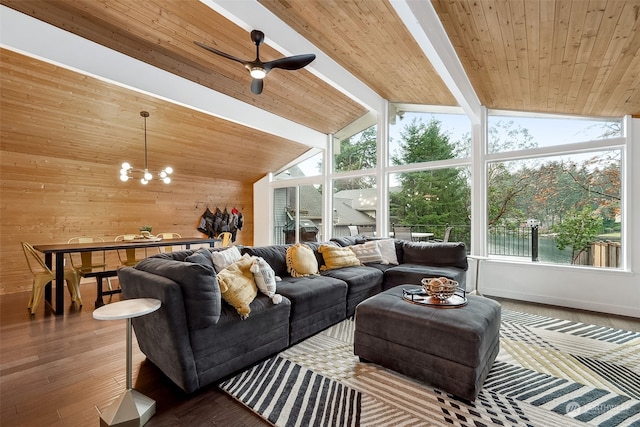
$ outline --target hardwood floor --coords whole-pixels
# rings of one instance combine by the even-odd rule
[[[126,320],[102,321],[93,319],[92,314],[96,293],[93,282],[81,285],[84,306],[78,309],[70,302],[66,293],[67,310],[64,315],[57,317],[41,304],[35,316],[31,317],[26,308],[30,293],[13,294],[0,296],[0,383],[1,427],[17,426],[82,427],[99,425],[100,413],[125,390],[126,378]],[[133,387],[156,401],[156,413],[146,425],[151,426],[266,426],[270,425],[213,385],[191,395],[186,395],[150,363],[146,362],[133,337]],[[115,294],[113,301],[119,300],[120,296]]]
[[[32,318],[26,309],[29,293],[21,293],[0,296],[0,399],[1,411],[0,426],[50,426],[81,427],[99,424],[99,415],[125,388],[125,321],[100,321],[93,319],[92,314],[96,292],[93,283],[82,284],[83,307],[78,308],[69,303],[63,316],[56,317],[45,306],[40,306],[36,315]],[[187,396],[143,357],[134,338],[133,351],[133,388],[157,401],[157,411],[146,426],[263,426],[269,424],[213,386]],[[529,303],[498,299],[504,308],[627,330],[640,331],[640,319],[628,318]],[[112,300],[120,300],[117,294]]]

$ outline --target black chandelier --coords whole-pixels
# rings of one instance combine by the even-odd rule
[[[154,175],[148,168],[147,155],[147,135],[146,120],[149,115],[148,111],[141,111],[140,114],[144,119],[144,169],[135,168],[130,163],[126,162],[122,163],[120,173],[120,179],[124,182],[128,181],[131,178],[135,178],[140,177],[140,182],[144,185],[148,184],[148,182],[152,180]],[[170,176],[174,170],[169,166],[156,173],[156,174],[160,180],[168,185],[171,181]]]

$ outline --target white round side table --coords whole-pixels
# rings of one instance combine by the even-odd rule
[[[153,312],[159,309],[161,305],[161,300],[147,298],[139,298],[120,301],[105,305],[93,311],[93,318],[99,320],[115,320],[126,319],[126,389],[124,393],[102,412],[100,419],[100,426],[138,425],[143,426],[156,412],[156,401],[132,389],[132,318],[142,316]]]

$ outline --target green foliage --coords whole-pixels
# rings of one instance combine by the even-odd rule
[[[590,244],[602,230],[603,225],[603,221],[601,216],[589,206],[585,206],[582,210],[569,209],[562,222],[552,227],[552,230],[557,233],[555,240],[556,245],[561,251],[568,246],[572,248],[572,262],[575,262],[579,255],[588,248]]]
[[[517,221],[527,219],[527,214],[523,214],[527,209],[518,205],[517,201],[530,199],[523,197],[532,183],[530,169],[526,167],[519,167],[514,161],[504,163],[490,163],[488,169],[488,204],[489,213],[488,220],[489,226],[515,220]],[[499,120],[489,128],[488,143],[490,152],[502,152],[534,148],[538,145],[533,139],[528,130],[519,125],[515,125],[513,121],[506,121]],[[533,214],[529,213],[529,217]]]
[[[398,174],[398,179],[403,191],[390,194],[390,217],[402,224],[423,224],[436,225],[468,223],[470,200],[470,190],[463,170],[452,168],[439,169]],[[407,164],[454,158],[454,145],[442,131],[440,122],[432,119],[427,125],[419,120],[414,120],[401,132],[402,140],[399,151],[392,158],[393,164]]]
[[[340,152],[334,156],[334,167],[336,172],[345,171],[352,171],[375,168],[377,163],[377,131],[375,125],[353,136],[340,141]],[[366,188],[372,188],[375,184],[375,177],[363,177],[346,181],[345,184],[336,184],[336,191],[351,189]]]
[[[411,123],[406,126],[400,133],[402,139],[399,153],[392,156],[392,162],[397,165],[402,164],[408,164],[454,158],[454,144],[449,141],[449,137],[441,131],[441,123],[437,120],[433,119],[427,124],[415,118]]]

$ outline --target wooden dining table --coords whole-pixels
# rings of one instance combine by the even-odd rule
[[[213,238],[190,238],[185,238],[163,239],[158,240],[152,239],[140,239],[106,242],[76,243],[42,244],[33,245],[34,249],[44,254],[46,265],[50,268],[55,267],[56,282],[55,291],[55,305],[52,304],[52,286],[50,282],[45,288],[45,303],[49,305],[57,316],[64,313],[64,282],[65,254],[84,252],[145,248],[175,246],[185,246],[188,250],[192,244],[207,244],[211,247],[221,239]],[[55,253],[55,266],[53,263],[53,256]],[[115,273],[118,270],[111,270]]]

